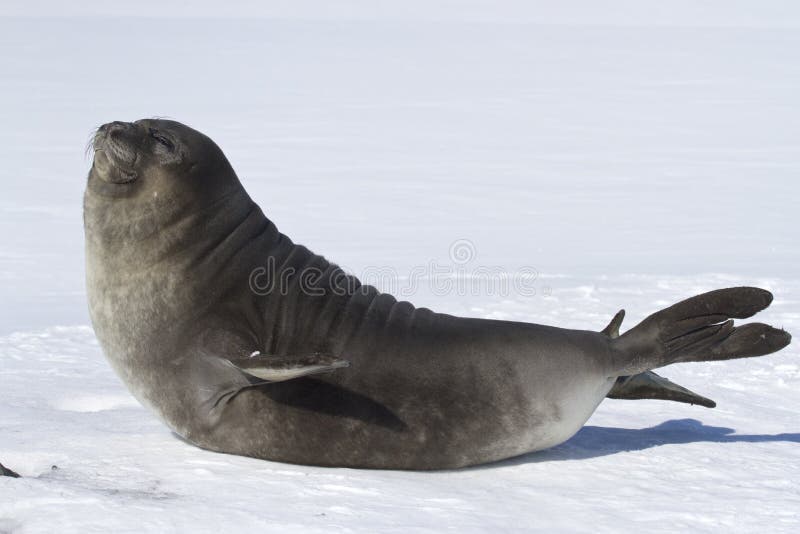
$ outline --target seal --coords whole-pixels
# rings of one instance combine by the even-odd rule
[[[606,395],[621,398],[662,398],[708,405],[714,404],[651,371],[678,362],[721,360],[766,355],[787,346],[790,334],[757,322],[734,327],[732,318],[747,318],[771,304],[771,293],[751,286],[722,289],[695,296],[649,316],[620,336],[621,312],[603,332],[572,330],[535,324],[456,317],[412,306],[359,281],[281,233],[247,194],[222,151],[210,138],[176,121],[147,120],[102,125],[93,139],[94,155],[84,199],[88,297],[93,326],[109,362],[136,398],[185,439],[205,449],[297,464],[419,470],[453,468],[495,461],[560,444],[579,430]]]

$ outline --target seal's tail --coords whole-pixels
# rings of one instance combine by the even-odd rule
[[[747,318],[764,309],[772,302],[772,294],[765,290],[752,287],[737,287],[712,291],[690,298],[651,315],[636,326],[611,342],[617,376],[634,375],[674,363],[683,362],[724,360],[765,355],[779,350],[790,344],[791,336],[788,332],[760,323],[750,323],[734,327],[732,318],[742,319]]]

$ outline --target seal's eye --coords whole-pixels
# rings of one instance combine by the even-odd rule
[[[160,133],[154,128],[149,128],[149,135],[159,143],[168,149],[168,150],[173,151],[175,147],[173,142],[168,138]]]

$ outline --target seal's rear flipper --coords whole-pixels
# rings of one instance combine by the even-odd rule
[[[621,309],[612,319],[610,323],[600,332],[606,335],[613,339],[619,337],[620,333],[620,328],[625,316],[625,310]]]
[[[318,353],[307,356],[295,356],[277,357],[255,353],[252,357],[246,358],[233,359],[229,361],[244,373],[269,382],[278,382],[315,374],[329,372],[349,366],[349,362]]]
[[[765,290],[752,287],[735,287],[708,292],[685,300],[649,316],[634,328],[612,341],[611,346],[614,356],[613,372],[617,375],[635,375],[652,369],[679,362],[713,361],[766,355],[784,348],[791,342],[791,335],[783,330],[759,323],[750,323],[734,328],[732,318],[747,318],[764,309],[772,302],[772,294]]]
[[[706,398],[678,385],[667,379],[651,371],[635,375],[618,377],[616,382],[606,397],[616,399],[652,399],[667,400],[700,405],[713,409],[716,405],[713,400]]]

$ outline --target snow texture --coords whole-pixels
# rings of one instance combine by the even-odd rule
[[[800,530],[800,363],[797,344],[766,358],[671,366],[661,374],[718,402],[713,410],[661,401],[605,401],[578,435],[554,449],[479,468],[433,473],[389,472],[292,466],[202,451],[181,441],[133,400],[105,362],[88,322],[83,275],[81,196],[90,162],[82,152],[93,128],[107,121],[169,115],[208,133],[222,146],[250,193],[285,233],[360,275],[384,274],[377,281],[385,290],[399,290],[416,265],[454,265],[448,253],[457,240],[472,247],[456,279],[481,266],[538,273],[532,294],[440,291],[423,281],[409,300],[448,313],[600,330],[621,306],[629,311],[623,330],[659,308],[702,291],[733,285],[757,285],[775,292],[775,303],[757,319],[800,333],[800,291],[797,207],[800,203],[800,8],[796,2],[686,1],[458,2],[208,2],[67,3],[7,0],[0,7],[0,427],[0,461],[23,478],[0,477],[0,532],[313,532],[652,531],[796,532]]]

